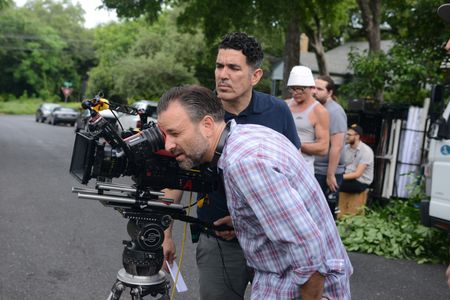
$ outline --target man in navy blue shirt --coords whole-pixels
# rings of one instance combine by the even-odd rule
[[[292,116],[285,102],[270,95],[252,90],[262,77],[263,73],[261,66],[263,54],[260,44],[252,37],[244,33],[237,32],[226,35],[220,43],[216,61],[215,78],[217,95],[221,100],[225,110],[225,122],[232,119],[241,124],[247,123],[263,125],[273,129],[285,135],[296,147],[300,149],[300,142]],[[196,256],[199,275],[200,296],[203,300],[208,299],[223,300],[243,299],[248,282],[252,280],[252,270],[248,267],[242,250],[235,236],[234,230],[218,232],[201,232],[198,243]],[[202,221],[213,222],[217,225],[228,224],[231,217],[228,210],[224,191],[217,191],[207,194],[199,194],[197,215]],[[172,238],[172,226],[165,232],[164,251],[165,258],[170,264],[175,258],[175,247]],[[166,191],[166,197],[174,199],[175,202],[180,203],[182,191]]]

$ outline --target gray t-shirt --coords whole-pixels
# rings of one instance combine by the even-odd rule
[[[327,110],[329,114],[330,124],[329,123],[330,140],[332,135],[339,133],[347,133],[347,118],[346,114],[344,110],[336,101],[332,100],[328,100],[324,105]],[[314,164],[315,174],[326,175],[328,166],[329,156],[325,155],[323,156],[316,156]],[[342,149],[339,162],[335,174],[343,174],[345,169],[344,146]]]
[[[367,166],[364,171],[362,175],[358,178],[356,180],[364,184],[370,185],[372,183],[374,174],[374,154],[371,148],[360,140],[358,147],[354,149],[347,144],[345,148],[345,156],[346,166],[345,173],[350,173],[355,172],[359,164],[366,164]]]

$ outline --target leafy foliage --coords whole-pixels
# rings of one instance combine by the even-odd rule
[[[416,105],[420,105],[429,92],[426,88],[431,84],[435,84],[443,80],[439,67],[446,54],[442,48],[442,43],[448,39],[448,31],[442,20],[437,16],[436,10],[442,2],[435,0],[408,0],[406,1],[390,1],[384,3],[384,21],[390,26],[389,34],[393,39],[395,45],[388,53],[374,54],[350,54],[350,66],[354,71],[354,80],[339,90],[348,98],[375,98],[375,88],[385,89],[384,101]],[[414,24],[413,30],[410,24]]]
[[[353,251],[370,253],[391,258],[401,258],[415,260],[420,263],[446,263],[448,258],[448,246],[450,242],[450,234],[432,228],[428,228],[420,225],[420,217],[419,212],[416,206],[417,200],[413,198],[406,200],[394,199],[384,208],[379,207],[372,210],[367,210],[366,216],[351,216],[343,218],[337,222],[338,229],[341,236],[342,240],[348,251]]]
[[[99,65],[90,71],[90,78],[88,92],[95,95],[101,89],[106,97],[117,102],[126,102],[130,100],[159,98],[166,90],[175,85],[194,83],[198,83],[195,74],[195,66],[197,58],[202,56],[204,47],[202,35],[198,33],[180,33],[176,27],[176,10],[170,10],[160,15],[157,21],[150,26],[141,19],[117,24],[113,24],[100,28],[96,33],[96,45],[99,61]]]
[[[44,1],[36,0],[27,3],[24,7],[18,8],[12,6],[0,11],[0,65],[2,69],[0,76],[0,91],[4,94],[10,94],[18,97],[24,94],[31,95],[36,95],[46,99],[60,95],[60,88],[64,81],[71,81],[75,90],[79,89],[83,75],[93,63],[94,53],[89,41],[90,37],[81,25],[83,12],[79,6],[74,6],[66,2],[56,3],[49,0]],[[77,32],[77,38],[73,37],[73,32]]]

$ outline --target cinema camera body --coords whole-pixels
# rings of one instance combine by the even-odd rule
[[[104,205],[116,209],[121,215],[129,220],[127,230],[132,240],[124,241],[123,262],[124,269],[119,271],[117,281],[111,292],[116,294],[116,284],[126,282],[141,286],[141,282],[136,282],[136,278],[140,278],[149,286],[148,293],[155,294],[164,294],[168,284],[164,276],[160,270],[164,259],[162,245],[164,238],[164,232],[175,218],[208,228],[221,229],[187,215],[183,207],[169,199],[165,199],[161,190],[167,188],[199,192],[209,192],[217,187],[218,177],[206,168],[195,170],[182,170],[172,155],[164,151],[164,136],[154,122],[147,123],[145,113],[140,111],[143,127],[140,132],[123,138],[119,135],[114,125],[100,115],[98,110],[113,107],[115,111],[130,113],[140,113],[130,107],[121,105],[111,105],[108,101],[97,96],[93,99],[84,101],[81,107],[92,110],[87,131],[81,131],[76,134],[70,168],[70,173],[82,184],[87,184],[92,179],[96,179],[95,188],[85,188],[75,187],[71,190],[77,194],[79,198],[99,201]],[[122,176],[130,176],[135,184],[129,185],[112,184],[112,179]]]

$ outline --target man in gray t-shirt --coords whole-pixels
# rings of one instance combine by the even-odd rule
[[[334,93],[334,81],[328,76],[320,76],[315,80],[316,88],[315,98],[326,108],[329,114],[329,118],[330,146],[328,155],[320,156],[316,156],[314,164],[315,172],[315,177],[321,186],[322,190],[326,197],[332,213],[335,218],[335,209],[338,202],[338,197],[339,187],[343,180],[343,175],[345,167],[344,148],[344,141],[347,128],[347,117],[343,108],[333,99]]]

